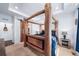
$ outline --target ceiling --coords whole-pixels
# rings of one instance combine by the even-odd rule
[[[13,15],[18,16],[22,17],[22,15],[15,13],[9,10],[9,3],[0,3],[0,13],[5,14],[11,16],[15,16]]]
[[[56,15],[62,13],[72,13],[73,12],[78,8],[79,4],[73,3],[53,3],[52,5],[53,15]]]
[[[44,4],[42,3],[20,3],[16,4],[18,3],[12,3],[14,4],[9,4],[9,8],[11,8],[17,11],[20,11],[25,18],[26,16],[26,18],[39,11],[44,9]],[[44,20],[45,18],[43,13],[42,15],[35,17],[32,19],[30,20],[33,22],[35,22],[43,24],[44,22]]]
[[[9,15],[19,15],[27,18],[28,17],[32,15],[34,13],[43,9],[44,9],[44,5],[46,4],[42,3],[0,3],[0,13],[5,13]],[[53,15],[56,15],[62,13],[70,13],[76,11],[74,10],[78,8],[78,4],[70,3],[64,3],[66,4],[62,3],[52,3],[52,11]],[[44,23],[44,19],[45,19],[44,15],[39,15],[41,16],[38,16],[32,19],[32,21],[34,21],[40,23]]]

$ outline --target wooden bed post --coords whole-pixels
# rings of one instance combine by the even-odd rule
[[[44,51],[45,55],[50,56],[51,54],[51,41],[50,43],[51,37],[50,39],[51,33],[50,27],[51,17],[52,19],[51,14],[51,5],[52,4],[49,3],[45,4],[45,47]]]

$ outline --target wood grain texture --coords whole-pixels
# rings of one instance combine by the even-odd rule
[[[24,46],[27,46],[26,43],[27,40],[26,33],[28,33],[28,25],[27,21],[22,21],[20,22],[21,26],[21,42],[24,42]]]
[[[26,21],[29,23],[31,23],[39,25],[45,25],[43,24],[42,24],[30,21]]]
[[[50,22],[52,17],[51,16],[51,5],[52,4],[49,3],[45,4],[45,51],[44,49],[45,55],[50,56],[51,55],[51,51],[50,40],[50,32],[49,34],[50,28],[49,30],[50,26]]]
[[[35,46],[35,47],[40,49],[43,50],[44,50],[44,43],[45,37],[36,35],[25,35],[28,37],[27,42],[33,46]]]
[[[42,45],[42,43],[43,45],[42,40],[38,40],[30,37],[27,38],[29,39],[28,42],[37,47],[41,49],[43,49]]]

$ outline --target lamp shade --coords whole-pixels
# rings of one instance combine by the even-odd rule
[[[67,32],[62,32],[62,35],[67,35]]]
[[[3,29],[3,31],[8,31],[8,28],[6,27],[6,23]]]

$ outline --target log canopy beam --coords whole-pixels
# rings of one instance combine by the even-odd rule
[[[37,12],[31,16],[24,20],[27,21],[35,17],[44,13],[45,13],[45,10],[40,10],[42,11]]]
[[[43,24],[42,24],[30,21],[26,21],[29,23],[31,23],[39,25],[45,25]]]

